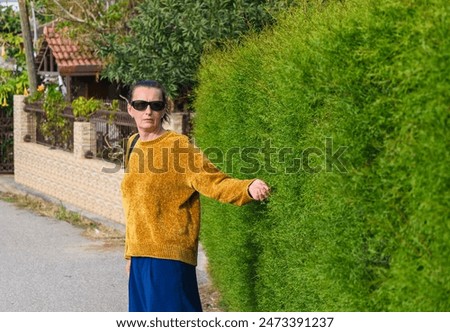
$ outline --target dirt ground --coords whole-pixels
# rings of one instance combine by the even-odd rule
[[[202,303],[203,311],[206,312],[223,312],[224,310],[220,307],[219,302],[220,304],[220,294],[217,289],[216,289],[211,285],[204,285],[200,287],[199,288],[200,296]]]

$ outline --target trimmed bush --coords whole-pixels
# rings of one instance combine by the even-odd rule
[[[197,143],[220,168],[238,178],[263,178],[274,188],[269,202],[252,204],[239,208],[204,199],[202,237],[210,263],[212,277],[221,291],[224,305],[232,311],[449,311],[450,301],[449,146],[450,67],[449,62],[449,8],[446,1],[363,0],[319,6],[302,6],[289,12],[274,29],[248,38],[240,45],[230,45],[226,51],[209,54],[203,58],[195,102],[196,115],[194,135]]]

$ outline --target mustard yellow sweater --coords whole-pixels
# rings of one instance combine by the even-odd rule
[[[218,170],[196,147],[191,144],[186,136],[169,131],[154,140],[143,142],[138,140],[130,156],[121,187],[124,211],[126,219],[126,230],[125,259],[135,256],[160,258],[178,260],[193,265],[197,264],[198,241],[200,226],[200,206],[199,193],[222,202],[242,205],[252,201],[247,188],[253,180],[240,180],[232,178]]]

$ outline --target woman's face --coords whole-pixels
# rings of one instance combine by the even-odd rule
[[[153,110],[149,105],[145,110],[139,111],[129,104],[128,107],[128,113],[135,119],[136,125],[138,129],[147,132],[156,132],[161,129],[162,123],[162,119],[165,113],[165,109],[158,111]],[[162,92],[157,88],[141,87],[137,87],[134,91],[130,102],[139,100],[144,101],[152,102],[153,101],[163,101]]]

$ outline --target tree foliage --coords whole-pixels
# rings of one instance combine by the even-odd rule
[[[20,19],[18,19],[18,15],[11,7],[1,6],[0,4],[0,33],[10,33],[14,32],[16,33],[20,32],[21,27],[20,24]]]
[[[101,45],[101,54],[108,59],[108,65],[104,73],[110,80],[129,84],[138,79],[151,78],[159,80],[164,83],[172,97],[186,97],[196,82],[196,75],[202,53],[206,47],[219,45],[225,41],[231,39],[236,40],[249,31],[258,31],[274,21],[273,13],[288,5],[293,1],[274,1],[260,0],[256,1],[232,0],[211,0],[207,1],[177,0],[144,0],[135,9],[135,13],[127,25],[127,34],[113,33],[105,37],[106,44]]]
[[[236,40],[249,31],[260,31],[267,25],[275,22],[274,15],[296,1],[292,0],[210,0],[206,1],[194,0],[137,0],[133,1],[119,0],[36,0],[37,13],[46,20],[57,19],[65,26],[70,26],[71,37],[77,40],[80,45],[84,45],[96,51],[106,65],[103,77],[120,84],[128,85],[139,79],[150,78],[157,79],[164,83],[173,98],[182,98],[188,96],[196,81],[196,74],[204,48],[221,45],[225,40]]]
[[[90,31],[94,30],[106,32],[109,28],[113,27],[115,22],[126,19],[127,8],[132,8],[136,1],[120,0],[36,0],[36,10],[39,15],[41,20],[45,22],[51,21],[57,19],[61,21],[68,22],[76,27],[78,32],[83,31]]]
[[[0,6],[0,52],[1,62],[5,63],[4,68],[0,66],[0,111],[4,111],[12,114],[12,100],[14,94],[22,94],[27,87],[27,73],[23,70],[25,62],[25,57],[22,46],[23,41],[20,33],[21,31],[20,18],[18,14],[9,7]]]
[[[41,23],[55,22],[60,34],[68,34],[68,37],[78,42],[80,47],[85,47],[94,52],[97,50],[97,45],[104,44],[103,37],[110,34],[123,33],[124,22],[128,21],[131,11],[137,1],[121,0],[38,0],[34,1],[36,10],[36,15]],[[70,29],[61,29],[67,27]]]
[[[14,59],[19,65],[23,65],[25,59],[21,44],[22,44],[22,41],[20,19],[19,15],[13,10],[9,7],[0,6],[0,38],[1,56],[5,59]]]

